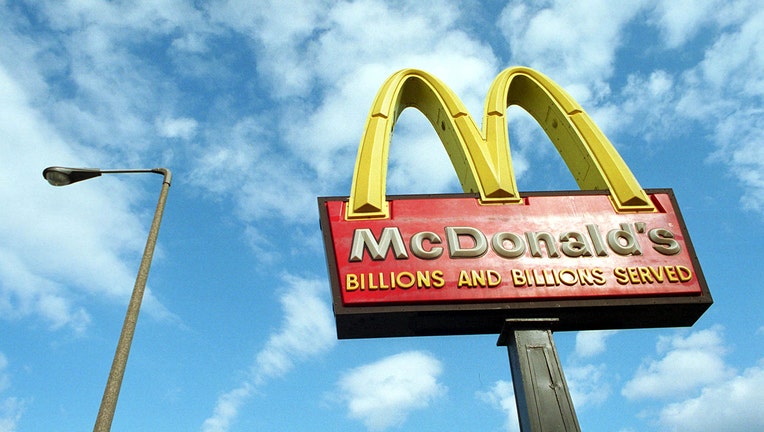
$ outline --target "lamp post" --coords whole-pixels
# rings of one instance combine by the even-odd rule
[[[164,168],[142,169],[129,169],[107,170],[57,167],[48,167],[43,172],[43,176],[51,185],[62,186],[85,180],[105,174],[140,173],[155,173],[164,175],[162,187],[157,206],[130,300],[99,410],[93,432],[106,432],[110,430],[131,345],[144,292],[168,192],[171,182],[171,170]]]

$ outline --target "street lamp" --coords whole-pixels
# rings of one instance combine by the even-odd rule
[[[85,180],[105,174],[140,173],[155,173],[164,175],[162,187],[142,259],[140,265],[120,336],[94,428],[94,432],[106,432],[110,430],[129,353],[146,284],[165,204],[167,195],[171,182],[171,171],[165,168],[105,170],[61,167],[48,167],[43,172],[43,176],[51,185],[62,186]]]

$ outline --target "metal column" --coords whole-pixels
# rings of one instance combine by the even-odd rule
[[[507,346],[521,432],[581,432],[553,339],[551,329],[556,320],[544,319],[508,319],[496,345]]]

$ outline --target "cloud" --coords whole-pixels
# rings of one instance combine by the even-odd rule
[[[285,274],[282,279],[287,287],[286,291],[280,296],[284,318],[281,328],[271,335],[265,345],[256,355],[248,377],[238,386],[220,396],[211,416],[204,421],[201,429],[205,432],[226,432],[237,416],[240,409],[256,389],[264,385],[271,379],[281,377],[290,371],[296,363],[326,353],[337,343],[333,317],[329,307],[320,297],[325,288],[324,284],[315,280],[305,279]]]
[[[760,6],[757,11],[719,38],[707,52],[702,63],[687,74],[689,80],[696,85],[688,91],[682,101],[687,110],[699,109],[698,115],[706,114],[721,117],[720,121],[715,123],[713,134],[717,149],[712,160],[724,163],[739,180],[744,190],[741,201],[744,207],[764,213],[764,178],[761,174],[764,170],[764,154],[761,150],[764,145],[764,109],[764,80],[759,73],[764,66],[764,7]]]
[[[3,397],[0,397],[0,432],[11,432],[15,431],[23,413],[25,406],[25,402],[15,397]],[[8,361],[4,354],[0,352],[0,395],[10,386],[10,378],[6,370],[8,366]]]
[[[563,371],[571,397],[576,407],[581,408],[593,405],[600,405],[606,401],[611,392],[610,382],[612,381],[608,374],[608,367],[604,364],[583,364],[582,361],[606,352],[606,340],[618,332],[613,330],[603,330],[601,331],[580,331],[576,333],[574,357],[571,363],[566,365]]]
[[[315,196],[347,193],[365,118],[381,83],[396,70],[408,67],[424,69],[438,76],[458,94],[479,122],[486,90],[498,70],[496,58],[489,46],[461,30],[455,8],[443,7],[433,8],[415,3],[395,6],[373,1],[344,2],[311,2],[285,15],[282,2],[266,2],[254,9],[248,2],[230,0],[211,4],[208,10],[214,23],[236,32],[251,44],[258,59],[255,75],[268,99],[256,117],[247,112],[235,120],[226,119],[207,128],[206,145],[193,154],[198,163],[193,177],[207,179],[197,185],[213,194],[223,192],[236,202],[238,216],[248,222],[285,218],[297,224],[313,223],[315,208]],[[417,190],[408,189],[407,193],[441,192],[459,190],[453,168],[436,133],[426,120],[400,125],[389,160],[391,189],[416,184]],[[427,170],[420,168],[422,161],[427,163]]]
[[[741,207],[764,213],[764,155],[764,126],[761,107],[764,103],[764,80],[759,72],[764,68],[764,8],[760,2],[746,0],[734,2],[684,0],[675,2],[632,1],[616,3],[598,0],[572,3],[560,1],[538,2],[532,5],[517,1],[508,5],[498,19],[514,62],[537,68],[562,85],[593,117],[609,137],[623,132],[650,141],[671,139],[687,132],[705,130],[717,148],[708,163],[722,163],[741,184]],[[675,57],[682,46],[692,43],[707,43],[702,61],[689,64],[686,70],[670,74],[660,69],[636,71],[628,76],[627,83],[620,89],[611,89],[615,62],[626,28],[638,17],[647,17],[646,26],[659,32],[659,43],[652,48],[657,54]],[[717,29],[715,39],[708,42],[696,40],[708,28]],[[720,119],[709,124],[709,117]]]
[[[725,24],[733,17],[742,13],[747,7],[738,2],[734,3],[718,0],[674,0],[657,2],[653,14],[655,20],[662,33],[666,46],[673,49],[682,46],[709,25],[718,24]]]
[[[575,351],[576,355],[583,358],[590,357],[600,354],[605,351],[605,343],[608,338],[617,333],[616,331],[610,330],[604,330],[602,331],[581,331],[576,334],[576,340]]]
[[[211,4],[208,10],[213,23],[233,30],[244,36],[256,52],[258,58],[267,60],[257,61],[257,74],[274,84],[270,89],[270,94],[279,99],[299,97],[310,92],[313,78],[310,66],[298,48],[309,43],[313,36],[325,28],[330,1],[318,1],[304,2],[298,7],[286,2],[275,0],[261,1],[256,8],[248,0],[223,0]]]
[[[350,417],[362,421],[369,430],[379,431],[403,424],[412,411],[426,408],[438,397],[445,393],[446,389],[438,380],[443,368],[440,362],[428,353],[417,351],[408,351],[385,358],[373,363],[361,366],[344,373],[338,383],[342,400],[346,401]]]
[[[287,149],[275,144],[274,132],[265,115],[257,119],[246,117],[229,126],[213,132],[215,138],[208,137],[210,143],[201,149],[194,160],[194,167],[189,180],[196,186],[213,194],[217,199],[226,196],[234,200],[236,216],[247,222],[258,221],[287,221],[293,223],[305,223],[313,220],[319,183],[312,179],[312,171],[292,158]]]
[[[520,432],[517,408],[514,392],[513,383],[502,380],[498,380],[491,389],[485,392],[477,392],[477,397],[503,412],[506,416],[505,430],[508,432]]]
[[[764,359],[759,365],[746,370],[740,375],[736,376],[731,379],[715,383],[704,388],[700,396],[677,403],[670,404],[660,412],[660,423],[669,430],[690,430],[699,432],[723,430],[733,432],[739,432],[757,430],[764,430],[764,410],[761,409],[764,404]]]
[[[641,2],[629,1],[615,3],[605,0],[586,0],[573,3],[564,1],[536,2],[530,7],[525,2],[513,1],[505,7],[498,21],[511,51],[514,61],[540,70],[556,81],[584,106],[590,105],[592,101],[607,95],[609,90],[606,80],[613,74],[616,52],[621,43],[623,27],[640,11]]]
[[[227,431],[232,423],[238,415],[238,411],[251,395],[254,390],[252,383],[247,381],[242,383],[239,387],[229,391],[218,397],[212,416],[205,420],[202,426],[202,432],[222,432]]]
[[[5,369],[8,367],[8,361],[5,355],[0,351],[0,393],[6,390],[10,385],[10,379]]]
[[[610,386],[607,377],[607,366],[604,364],[597,365],[589,364],[579,366],[573,365],[569,365],[565,368],[564,372],[570,395],[576,407],[581,408],[593,405],[600,405],[606,401],[610,394]]]
[[[658,421],[665,430],[676,430],[710,431],[721,430],[739,432],[764,429],[764,413],[760,408],[764,403],[764,359],[760,359],[757,365],[738,373],[723,361],[727,350],[723,342],[723,330],[719,325],[709,329],[697,331],[684,336],[660,337],[656,349],[663,357],[658,360],[650,360],[640,367],[633,378],[623,387],[622,394],[629,399],[650,398],[673,398],[672,402],[661,409],[658,415]]]
[[[153,151],[160,152],[162,148],[154,145],[158,140],[154,121],[161,113],[174,112],[178,105],[178,88],[186,74],[181,66],[172,77],[165,72],[177,63],[157,61],[166,52],[171,52],[172,40],[214,31],[202,18],[202,11],[183,1],[165,1],[122,4],[90,2],[59,2],[34,4],[10,19],[6,28],[15,30],[10,36],[18,42],[0,51],[14,60],[8,62],[14,75],[21,81],[47,122],[68,140],[87,143],[89,147],[108,151],[113,161],[137,160],[137,153],[150,158]],[[46,23],[44,30],[31,32],[24,24],[29,20]],[[20,56],[11,51],[20,49],[27,52]]]
[[[761,107],[764,103],[764,82],[759,71],[764,69],[764,22],[764,6],[756,1],[721,2],[715,1],[703,2],[689,1],[660,2],[653,8],[645,10],[649,24],[657,27],[661,32],[664,44],[654,47],[663,55],[674,55],[707,27],[720,29],[704,48],[702,61],[688,65],[687,70],[671,73],[658,69],[630,74],[626,84],[614,98],[615,102],[593,107],[591,110],[605,120],[600,126],[611,131],[631,134],[650,141],[675,139],[685,133],[703,133],[710,137],[714,147],[707,163],[724,165],[741,186],[741,206],[760,213],[764,212],[764,178],[761,174],[764,170],[764,124]],[[717,118],[716,122],[707,122],[708,118]]]
[[[23,413],[25,407],[25,403],[17,398],[13,397],[4,399],[0,399],[0,432],[13,432],[17,430],[17,426]]]
[[[292,368],[295,362],[324,353],[333,347],[336,342],[336,335],[333,316],[329,306],[320,297],[320,293],[324,291],[325,285],[315,280],[308,280],[286,275],[282,278],[290,289],[280,298],[284,315],[284,322],[281,330],[271,336],[262,351],[257,355],[254,373],[256,383],[260,383],[268,379],[281,376]],[[310,339],[311,343],[305,344],[306,340]]]
[[[156,126],[160,135],[161,136],[171,138],[180,138],[187,140],[191,138],[195,135],[198,125],[197,121],[191,118],[165,118],[156,120]]]
[[[722,337],[722,328],[718,326],[692,333],[687,336],[659,337],[658,352],[662,354],[662,358],[648,360],[638,368],[633,378],[626,383],[621,392],[627,399],[662,398],[683,396],[701,387],[719,383],[729,378],[734,372],[725,363],[723,358],[726,353]]]

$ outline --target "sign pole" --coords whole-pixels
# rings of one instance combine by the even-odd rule
[[[550,328],[558,319],[507,319],[496,346],[507,346],[521,432],[547,432],[552,431],[581,432],[573,404],[564,376]]]

